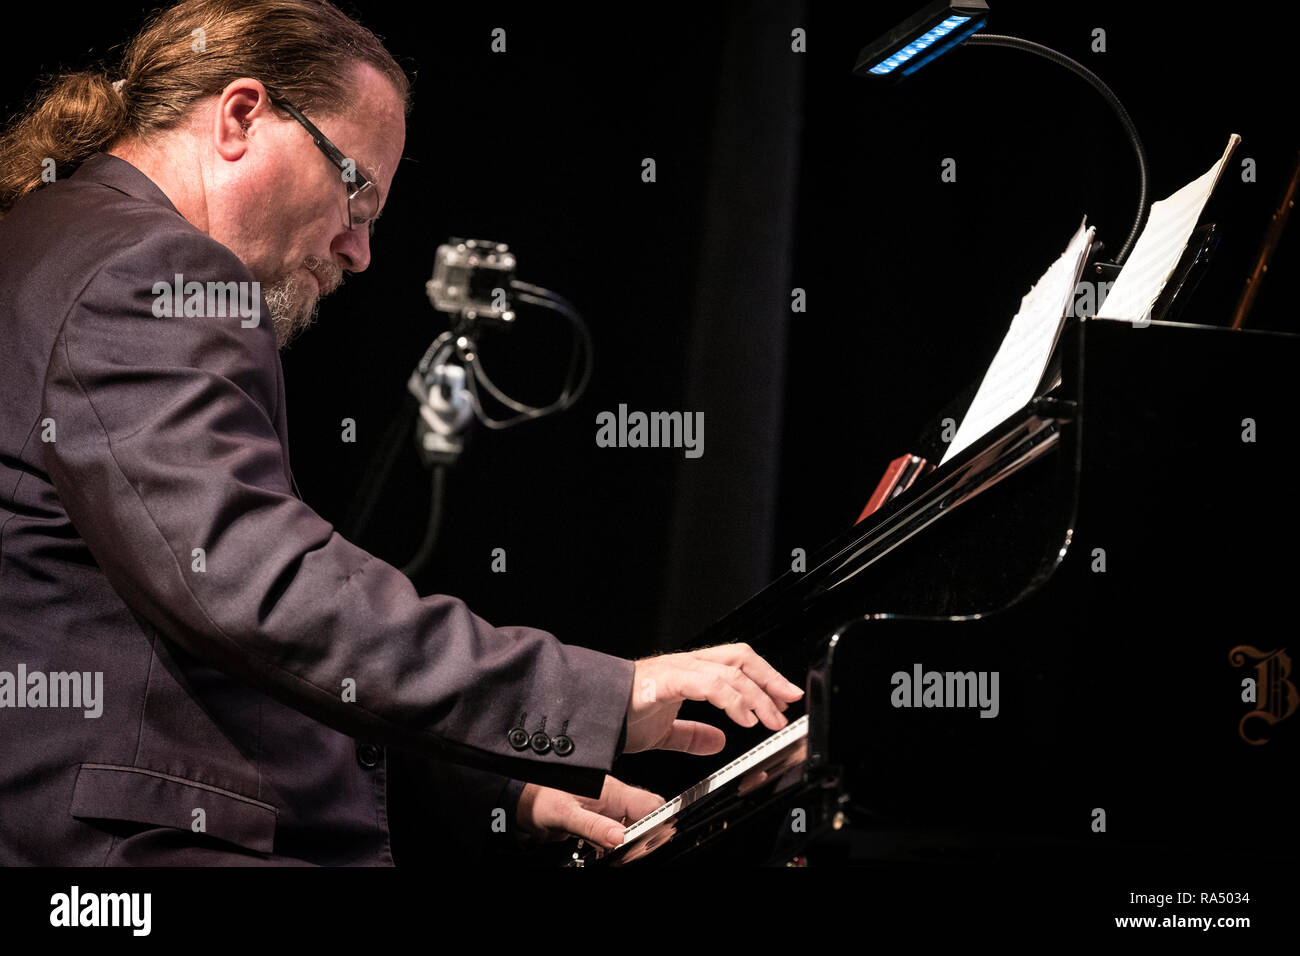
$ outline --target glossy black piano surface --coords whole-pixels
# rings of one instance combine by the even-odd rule
[[[1299,713],[1287,655],[1295,647],[1297,398],[1300,336],[1166,323],[1141,328],[1119,322],[1071,319],[1059,343],[1061,382],[1048,395],[811,556],[804,573],[788,573],[691,642],[693,646],[746,640],[808,690],[809,739],[806,759],[741,798],[732,787],[681,813],[670,840],[636,863],[769,862],[979,859],[1294,858],[1294,844],[1279,823],[1292,819]],[[892,676],[926,671],[998,675],[997,707],[923,706]],[[742,754],[770,732],[731,727],[725,753],[638,777],[635,762],[629,778],[671,796]],[[1245,678],[1261,680],[1255,703],[1242,700]]]

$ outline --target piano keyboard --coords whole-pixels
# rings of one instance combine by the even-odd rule
[[[626,830],[624,847],[644,836],[660,823],[671,819],[687,807],[725,786],[759,765],[806,738],[808,730],[808,715],[803,715],[752,749],[639,820]]]

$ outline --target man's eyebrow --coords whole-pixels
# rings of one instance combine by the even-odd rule
[[[380,190],[378,180],[374,177],[357,162],[356,167],[357,171],[366,179],[373,184],[376,191]],[[387,194],[381,192],[380,197],[379,209],[376,214],[375,221],[382,216],[386,202]],[[401,156],[398,161],[399,167],[402,162],[419,162],[419,160],[409,156]]]
[[[369,170],[362,165],[355,157],[344,154],[345,160],[350,161],[353,165],[354,172],[358,174],[363,179],[373,184],[376,189],[378,189],[378,183],[376,178],[370,174]]]
[[[356,170],[361,176],[371,183],[376,191],[381,191],[377,178],[373,176],[354,159],[353,160]],[[386,202],[387,197],[386,193],[380,192],[380,198],[379,209],[374,217],[376,221],[382,216]],[[399,167],[402,162],[419,162],[419,160],[409,156],[401,156],[398,161]]]

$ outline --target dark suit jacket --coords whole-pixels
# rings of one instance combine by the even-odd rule
[[[545,631],[491,626],[451,596],[420,597],[402,573],[342,538],[291,491],[282,370],[265,301],[258,326],[246,328],[240,317],[155,317],[155,283],[253,281],[239,258],[186,222],[152,181],[124,160],[97,153],[72,176],[25,197],[0,223],[0,733],[0,862],[55,864],[233,861],[390,864],[384,746],[395,746],[484,771],[447,770],[449,802],[474,815],[458,825],[492,834],[491,803],[516,799],[522,783],[502,789],[508,776],[594,796],[615,756],[632,685],[632,662],[560,643]],[[102,715],[89,718],[82,707],[14,706],[19,666],[29,674],[23,703],[40,703],[31,673],[102,673]],[[572,753],[515,748],[507,735],[523,713],[526,728],[572,739]]]

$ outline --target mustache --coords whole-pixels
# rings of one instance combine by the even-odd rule
[[[332,293],[343,283],[343,270],[335,263],[330,260],[312,255],[305,259],[303,265],[320,280],[322,296]]]

